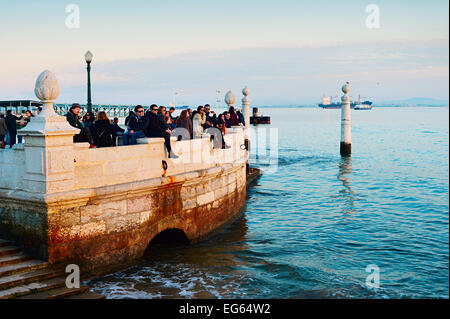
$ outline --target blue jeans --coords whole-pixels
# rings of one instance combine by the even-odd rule
[[[137,144],[137,138],[144,138],[145,136],[144,132],[140,131],[137,131],[131,134],[130,134],[128,130],[127,132],[123,134],[123,145],[133,145]]]

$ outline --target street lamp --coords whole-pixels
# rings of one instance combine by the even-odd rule
[[[87,64],[87,76],[88,74],[87,84],[88,88],[87,89],[87,110],[88,112],[92,112],[91,92],[91,88],[90,71],[91,70],[90,63],[92,62],[93,58],[93,54],[89,51],[87,51],[85,55],[85,59]]]

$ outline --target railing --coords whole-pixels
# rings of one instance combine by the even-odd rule
[[[129,112],[134,110],[135,106],[125,105],[93,105],[91,110],[95,113],[102,111],[106,112],[109,118],[119,117],[125,117],[129,115]],[[65,115],[69,110],[72,104],[54,104],[55,112],[61,115]],[[81,115],[87,112],[87,105],[81,105]],[[143,106],[145,111],[151,107],[148,106]]]

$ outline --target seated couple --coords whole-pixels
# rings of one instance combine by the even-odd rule
[[[170,142],[171,132],[170,127],[164,118],[164,113],[162,116],[158,116],[158,105],[152,105],[149,110],[144,114],[143,106],[139,105],[135,107],[134,112],[130,116],[127,127],[128,131],[123,136],[123,145],[135,145],[138,138],[151,137],[163,137],[165,141],[165,145],[167,149],[170,158],[178,158],[178,156],[173,153]],[[159,112],[165,112],[165,108]]]

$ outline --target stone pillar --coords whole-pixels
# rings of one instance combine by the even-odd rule
[[[247,151],[250,151],[250,100],[248,96],[250,92],[247,86],[245,86],[245,87],[242,91],[242,92],[244,96],[242,99],[242,109],[244,117],[245,125],[244,133],[245,135],[245,146]]]
[[[341,156],[351,156],[351,116],[350,97],[347,95],[350,91],[349,81],[343,87],[342,85],[342,90],[344,94],[342,97],[341,116],[341,135],[340,150]]]
[[[245,120],[245,125],[246,129],[249,129],[250,127],[250,100],[248,96],[250,92],[247,86],[242,90],[242,92],[244,96],[242,100],[242,109]]]
[[[228,91],[225,97],[225,102],[228,106],[228,109],[233,106],[234,106],[235,102],[236,102],[236,98],[233,92],[231,91],[232,90]]]
[[[25,137],[25,167],[24,186],[25,190],[31,193],[44,194],[55,193],[65,191],[72,189],[74,181],[74,149],[73,136],[80,131],[70,126],[65,117],[56,114],[53,108],[53,102],[59,95],[60,90],[55,75],[49,71],[45,71],[39,75],[36,82],[35,91],[36,96],[44,103],[42,112],[37,116],[32,119],[24,129],[20,130],[20,134]]]

